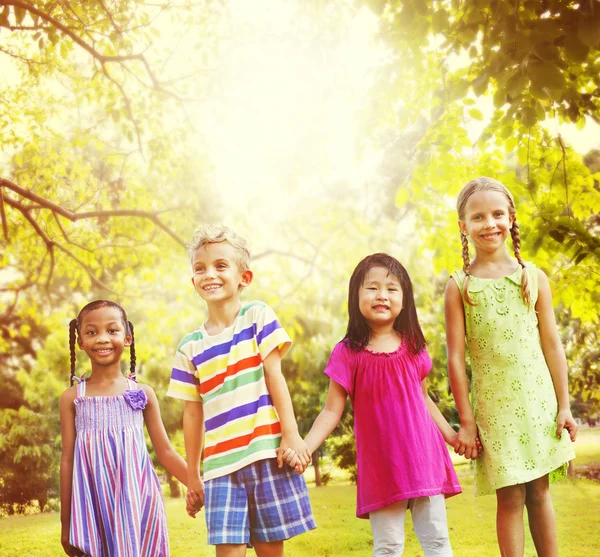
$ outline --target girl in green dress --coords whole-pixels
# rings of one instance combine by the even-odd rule
[[[505,557],[522,557],[524,553],[523,508],[527,507],[531,534],[539,557],[557,557],[558,549],[554,512],[549,492],[549,482],[564,476],[568,462],[574,458],[573,442],[578,430],[569,407],[566,358],[556,327],[548,278],[541,270],[521,259],[520,238],[512,195],[499,181],[484,177],[470,181],[459,194],[457,206],[463,251],[463,269],[453,274],[446,287],[445,298],[446,329],[450,383],[462,424],[454,446],[455,452],[468,458],[476,451],[476,435],[480,437],[484,452],[475,462],[475,486],[477,495],[496,492],[497,501],[497,534],[501,555]],[[469,353],[471,368],[470,398],[464,356]],[[509,255],[504,242],[510,234],[515,258]],[[472,263],[469,257],[469,236],[476,252]]]

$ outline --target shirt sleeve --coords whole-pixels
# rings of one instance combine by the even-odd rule
[[[175,355],[168,389],[166,394],[171,397],[189,401],[202,401],[200,389],[200,382],[196,375],[196,368],[190,360],[185,352],[185,346],[180,345]]]
[[[415,356],[420,378],[422,380],[428,375],[432,368],[432,361],[425,347],[417,356]]]
[[[279,322],[275,313],[272,308],[265,304],[261,304],[258,309],[255,317],[256,331],[256,338],[260,354],[263,361],[276,347],[280,350],[281,359],[286,355],[292,344],[290,337]]]
[[[330,357],[327,365],[324,371],[325,375],[343,387],[351,398],[353,396],[355,373],[356,375],[356,366],[352,352],[342,341],[335,346]]]

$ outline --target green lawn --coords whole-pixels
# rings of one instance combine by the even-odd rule
[[[286,557],[370,557],[372,544],[368,521],[355,519],[355,487],[338,480],[333,484],[323,488],[310,487],[310,496],[318,526],[316,530],[292,540],[286,544]],[[597,554],[600,546],[600,484],[585,480],[568,479],[551,487],[557,519],[561,557],[589,557]],[[478,557],[499,556],[495,539],[495,497],[489,496],[474,499],[473,494],[473,480],[466,466],[457,466],[465,493],[448,500],[448,519],[453,547],[457,557]],[[59,540],[60,530],[58,513],[0,519],[0,556],[5,557],[57,557],[63,555]],[[206,532],[203,516],[193,521],[185,514],[182,500],[167,500],[166,504],[173,557],[206,557],[214,555],[214,549],[206,545]],[[600,431],[583,431],[577,443],[577,464],[600,461]],[[408,519],[405,555],[409,557],[423,556]],[[532,541],[527,538],[526,557],[535,557]]]

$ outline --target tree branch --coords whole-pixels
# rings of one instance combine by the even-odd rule
[[[179,236],[161,221],[156,213],[137,210],[101,210],[88,212],[76,213],[59,206],[44,198],[3,178],[0,178],[0,187],[5,187],[13,191],[19,195],[73,222],[80,220],[102,217],[130,217],[143,218],[149,220],[165,232],[180,245],[185,248],[186,244]],[[17,208],[19,206],[26,210],[30,209],[12,199],[5,197],[7,203]],[[34,229],[41,232],[40,236],[43,237],[43,231],[35,224]]]
[[[27,2],[20,0],[3,0],[3,4],[21,8],[32,14],[34,14],[60,31],[87,52],[103,66],[109,63],[114,62],[118,63],[135,60],[140,61],[144,66],[154,88],[168,94],[177,96],[161,88],[160,83],[154,75],[148,63],[143,54],[113,55],[106,55],[102,54],[80,37],[75,32],[48,13]]]

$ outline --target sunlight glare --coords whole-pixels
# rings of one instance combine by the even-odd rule
[[[231,1],[231,43],[219,63],[222,68],[221,77],[213,95],[206,103],[202,117],[209,156],[214,168],[214,181],[227,206],[238,209],[245,207],[273,216],[283,216],[302,199],[318,196],[324,183],[355,182],[361,179],[357,146],[358,135],[357,114],[369,86],[366,74],[379,61],[374,38],[377,23],[369,10],[363,11],[340,32],[320,29],[299,12],[299,6],[293,2],[247,1]],[[338,38],[335,44],[330,43],[332,37]]]

